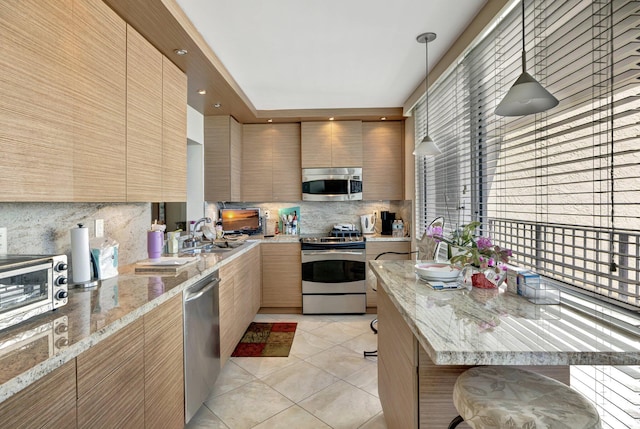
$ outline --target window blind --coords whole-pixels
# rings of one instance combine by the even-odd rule
[[[429,134],[443,151],[441,155],[416,159],[416,236],[420,237],[433,217],[445,216],[445,233],[473,220],[481,221],[481,234],[490,236],[496,244],[513,249],[516,264],[534,269],[541,274],[635,309],[640,307],[640,146],[640,1],[624,0],[567,1],[538,0],[525,2],[525,35],[528,72],[561,101],[559,106],[544,113],[513,118],[495,116],[494,109],[521,72],[521,8],[515,7],[498,22],[490,33],[472,47],[430,87]],[[414,108],[417,142],[426,134],[424,102]]]

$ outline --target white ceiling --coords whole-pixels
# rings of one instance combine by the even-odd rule
[[[259,110],[341,108],[368,108],[401,107],[425,77],[425,47],[416,41],[416,36],[427,31],[437,33],[437,39],[429,44],[429,66],[433,66],[460,34],[487,0],[304,0],[177,0],[177,2],[254,105]]]

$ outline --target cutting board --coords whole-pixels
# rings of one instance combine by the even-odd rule
[[[140,261],[135,264],[135,273],[175,273],[193,263],[199,260],[199,256],[193,257],[162,257],[156,261],[146,260]]]

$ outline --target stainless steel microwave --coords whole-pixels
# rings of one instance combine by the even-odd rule
[[[363,181],[362,180],[362,168],[312,168],[312,169],[302,169],[302,199],[305,201],[339,201],[362,200]]]

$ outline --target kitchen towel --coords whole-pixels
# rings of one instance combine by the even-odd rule
[[[79,227],[70,229],[71,245],[71,266],[73,282],[78,283],[87,282],[91,281],[91,266],[90,257],[89,234],[88,229],[82,224],[78,224]]]

